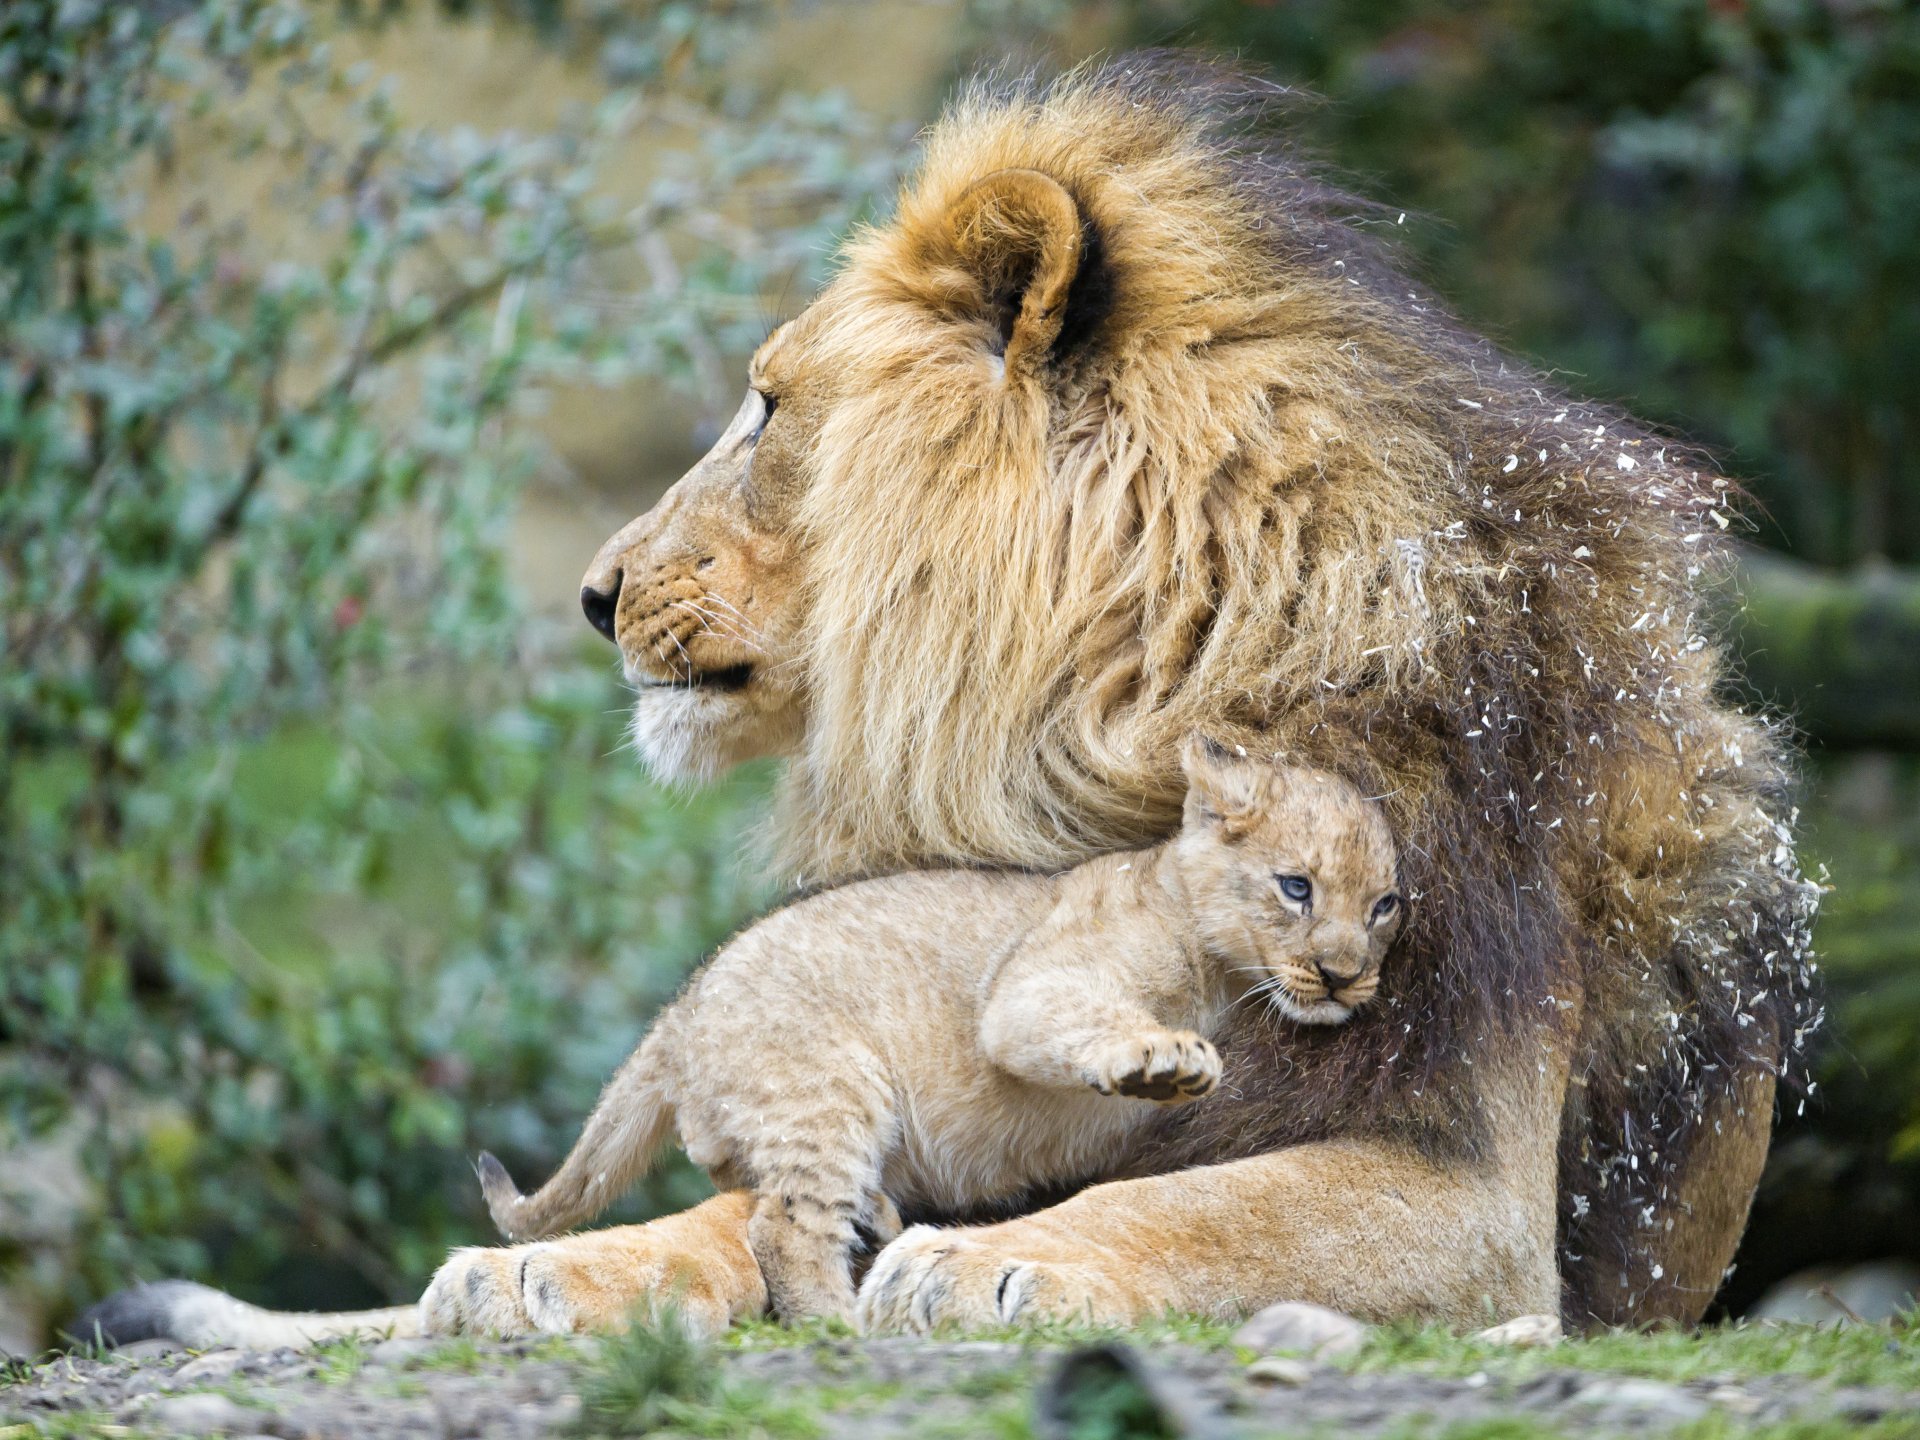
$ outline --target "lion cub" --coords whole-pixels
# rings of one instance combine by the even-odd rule
[[[479,1172],[494,1221],[510,1240],[546,1235],[597,1213],[642,1172],[671,1127],[716,1184],[758,1192],[748,1235],[777,1312],[785,1317],[850,1315],[855,1297],[849,1258],[860,1226],[885,1240],[899,1231],[898,1207],[952,1214],[1099,1173],[1156,1105],[1188,1104],[1214,1089],[1222,1066],[1205,1033],[1236,1000],[1259,999],[1300,1023],[1339,1024],[1374,995],[1382,956],[1402,924],[1394,847],[1379,807],[1333,774],[1236,757],[1194,741],[1183,756],[1189,787],[1181,832],[1157,848],[1097,858],[1060,875],[958,870],[899,874],[820,893],[778,910],[733,939],[694,978],[608,1085],[564,1165],[534,1196],[521,1197],[501,1163],[483,1153]]]

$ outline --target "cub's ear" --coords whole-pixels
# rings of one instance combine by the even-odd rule
[[[1251,829],[1265,805],[1272,767],[1237,748],[1230,749],[1195,731],[1184,740],[1181,759],[1188,786],[1183,822],[1188,827],[1214,825],[1228,842],[1239,839]]]
[[[1036,169],[1010,168],[990,173],[964,190],[945,216],[948,237],[958,264],[974,278],[1000,336],[1001,350],[1008,375],[1033,372],[1047,361],[1069,323],[1069,311],[1096,309],[1096,298],[1086,293],[1099,257],[1090,254],[1090,231],[1072,195],[1056,181]],[[1074,329],[1085,329],[1094,316],[1074,314]]]

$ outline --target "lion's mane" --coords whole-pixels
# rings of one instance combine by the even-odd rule
[[[1190,730],[1341,770],[1384,798],[1402,848],[1414,923],[1387,972],[1390,1001],[1340,1031],[1280,1036],[1250,1018],[1232,1042],[1243,1099],[1195,1107],[1168,1122],[1140,1167],[1163,1168],[1363,1130],[1471,1153],[1486,1137],[1472,1063],[1526,1016],[1585,995],[1562,1145],[1562,1231],[1570,1317],[1623,1316],[1657,1276],[1635,1258],[1703,1105],[1751,1067],[1783,1068],[1811,1018],[1805,947],[1813,905],[1786,833],[1790,761],[1776,733],[1719,697],[1722,664],[1704,596],[1727,562],[1737,491],[1700,457],[1611,411],[1573,400],[1458,325],[1375,238],[1392,224],[1317,179],[1284,140],[1284,91],[1228,70],[1135,56],[1058,80],[998,79],[976,84],[928,137],[921,171],[892,219],[861,235],[809,324],[814,362],[833,371],[835,396],[812,449],[802,524],[811,556],[807,739],[789,768],[780,824],[787,859],[807,878],[953,861],[1056,866],[1167,834],[1180,814],[1179,741]],[[1052,355],[1032,376],[982,362],[990,280],[957,259],[946,217],[969,184],[1007,166],[1039,171],[1065,187],[1082,215],[1081,263]]]

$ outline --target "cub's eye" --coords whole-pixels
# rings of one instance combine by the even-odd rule
[[[1308,877],[1297,875],[1276,875],[1275,879],[1282,895],[1289,900],[1301,904],[1311,901],[1312,885]]]
[[[764,391],[756,391],[763,403],[763,412],[755,433],[755,439],[764,431],[777,409],[779,404],[778,397]]]
[[[1390,893],[1383,896],[1374,906],[1371,919],[1376,924],[1384,922],[1391,917],[1401,902],[1396,894]]]

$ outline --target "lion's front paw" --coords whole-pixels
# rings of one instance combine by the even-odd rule
[[[510,1248],[469,1248],[457,1250],[435,1274],[420,1301],[421,1326],[426,1334],[480,1334],[502,1336],[523,1334],[544,1328],[529,1311],[524,1292],[524,1273],[537,1246]]]
[[[926,1333],[942,1327],[972,1329],[1008,1324],[1038,1324],[1052,1319],[1121,1325],[1140,1319],[1141,1307],[1095,1265],[1043,1255],[1044,1243],[1024,1247],[1018,1241],[1018,1224],[980,1229],[912,1228],[879,1254],[860,1289],[855,1320],[862,1332],[907,1331]]]
[[[1103,1094],[1147,1099],[1163,1105],[1185,1104],[1211,1093],[1221,1077],[1221,1061],[1215,1046],[1193,1031],[1153,1030],[1105,1042],[1087,1056],[1084,1069],[1089,1084]]]
[[[504,1336],[532,1333],[565,1334],[614,1329],[626,1324],[636,1306],[648,1299],[651,1277],[638,1267],[620,1264],[625,1257],[602,1255],[593,1235],[513,1247],[458,1250],[434,1276],[420,1302],[422,1327],[427,1334],[482,1334]],[[682,1305],[687,1322],[703,1333],[725,1328],[725,1317],[716,1322],[699,1303]]]

